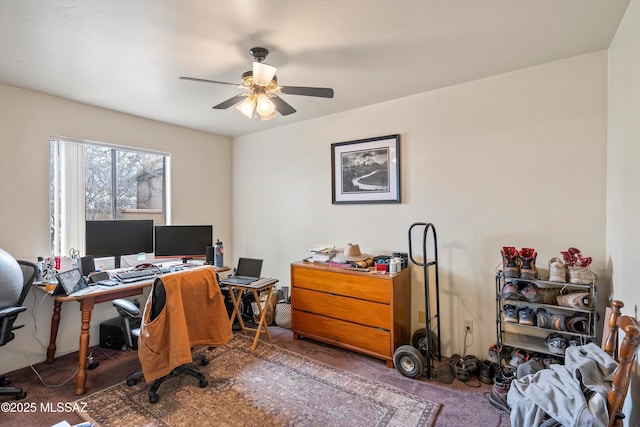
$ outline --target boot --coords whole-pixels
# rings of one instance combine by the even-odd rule
[[[538,278],[538,274],[535,263],[537,255],[534,249],[528,248],[522,248],[520,252],[521,266],[520,277],[526,279],[534,279]]]
[[[560,258],[554,257],[549,260],[549,280],[556,282],[566,283],[567,279],[567,269]]]
[[[501,253],[503,261],[503,271],[504,277],[509,278],[520,278],[520,256],[517,251],[515,247],[508,247],[506,246],[502,248]]]
[[[499,372],[494,379],[494,384],[491,392],[488,397],[488,399],[491,405],[498,409],[508,413],[510,412],[510,408],[507,402],[507,397],[511,382],[513,378],[513,374],[508,376],[501,372]]]

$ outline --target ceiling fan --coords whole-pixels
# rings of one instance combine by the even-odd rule
[[[254,58],[252,70],[243,73],[240,84],[188,77],[181,77],[179,79],[235,86],[242,89],[246,89],[246,92],[241,93],[212,107],[214,109],[226,109],[233,106],[249,118],[258,117],[263,120],[269,120],[273,118],[279,113],[284,116],[295,113],[295,109],[277,94],[300,95],[327,98],[333,98],[334,94],[333,89],[329,88],[290,86],[278,86],[276,74],[277,68],[263,62],[269,52],[266,48],[255,47],[250,50],[250,54]]]

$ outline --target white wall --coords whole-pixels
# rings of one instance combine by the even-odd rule
[[[214,224],[214,236],[228,241],[231,236],[231,139],[153,121],[94,107],[39,93],[0,84],[0,246],[16,258],[34,261],[39,256],[47,256],[49,252],[49,209],[48,205],[49,159],[48,141],[50,136],[55,135],[158,150],[172,154],[172,220],[174,224]],[[46,353],[37,340],[47,347],[53,305],[49,298],[38,292],[29,294],[26,301],[28,311],[21,316],[18,323],[25,323],[26,327],[16,333],[14,341],[0,348],[0,374],[44,360]],[[65,303],[62,309],[62,319],[57,343],[59,355],[77,350],[80,327],[80,312],[78,303]],[[117,315],[111,304],[98,304],[93,313],[90,345],[99,344],[99,322]],[[38,329],[34,336],[34,324]]]
[[[464,318],[474,320],[474,333],[467,342],[467,352],[485,359],[489,345],[495,341],[495,268],[500,262],[499,250],[504,244],[537,249],[539,267],[546,269],[548,260],[573,245],[594,259],[595,272],[603,278],[600,289],[606,298],[605,228],[607,57],[603,51],[551,63],[237,138],[234,142],[233,163],[239,166],[233,173],[233,230],[234,254],[265,258],[263,272],[289,285],[289,264],[306,256],[305,249],[320,243],[344,247],[347,242],[358,243],[363,251],[375,255],[408,250],[407,231],[413,222],[432,222],[436,225],[438,240],[443,354],[463,353]],[[375,205],[331,205],[331,143],[392,134],[401,134],[401,204]],[[421,268],[413,268],[413,330],[418,329],[417,311],[423,307]]]
[[[608,52],[609,73],[608,82],[608,121],[607,170],[607,268],[610,272],[613,297],[626,303],[623,313],[638,317],[638,306],[640,302],[639,277],[637,269],[640,251],[640,159],[640,1],[631,1]],[[640,425],[640,405],[636,404],[632,411],[630,401],[640,402],[640,366],[638,362],[633,372],[631,387],[627,397],[625,425],[632,426]]]

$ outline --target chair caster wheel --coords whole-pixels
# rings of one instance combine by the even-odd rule
[[[132,387],[130,386],[134,386],[137,382],[136,380],[132,379],[128,379],[126,382],[127,386]]]
[[[156,393],[149,393],[149,402],[152,404],[154,404],[158,402],[159,400],[159,395]]]
[[[203,359],[200,361],[200,365],[203,366],[204,366],[208,365],[209,361],[208,359]]]
[[[199,387],[201,387],[202,388],[207,386],[208,385],[208,381],[205,379],[199,381]]]
[[[23,391],[21,394],[16,396],[15,399],[18,400],[24,399],[26,397],[27,393]]]

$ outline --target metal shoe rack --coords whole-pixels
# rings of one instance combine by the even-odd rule
[[[567,340],[573,337],[578,338],[581,345],[596,341],[597,333],[597,314],[596,310],[597,302],[596,281],[594,276],[592,284],[578,284],[555,282],[542,279],[505,278],[502,270],[497,270],[496,275],[496,329],[498,350],[505,346],[522,349],[530,353],[539,353],[549,355],[563,359],[564,356],[550,351],[545,344],[545,337],[552,333],[557,333],[563,336]],[[522,300],[503,299],[501,295],[505,284],[510,281],[516,282],[526,282],[535,284],[539,289],[556,291],[562,293],[581,291],[590,293],[593,299],[593,310],[586,310],[539,302],[535,303]],[[505,304],[512,304],[519,308],[525,306],[530,308],[536,313],[541,307],[549,313],[569,316],[582,315],[588,318],[588,332],[580,333],[563,330],[550,329],[504,321],[502,314]],[[503,365],[503,354],[499,350],[498,355],[498,362]]]

